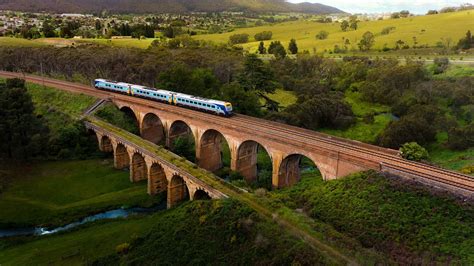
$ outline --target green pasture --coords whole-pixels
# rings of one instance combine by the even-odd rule
[[[0,195],[0,227],[15,226],[60,225],[82,217],[94,212],[126,205],[135,205],[145,203],[150,199],[146,191],[146,183],[130,183],[128,171],[113,169],[113,159],[93,159],[95,160],[45,162],[22,165],[18,165],[8,169],[9,176],[6,188]]]
[[[273,36],[272,40],[280,40],[286,47],[292,38],[296,39],[300,51],[307,50],[312,53],[315,48],[317,53],[333,49],[335,45],[342,46],[347,38],[350,42],[349,49],[358,49],[357,45],[365,31],[370,31],[375,34],[376,41],[373,49],[381,49],[385,44],[389,47],[394,47],[397,40],[401,40],[407,43],[411,47],[414,43],[413,37],[416,37],[417,45],[424,45],[435,46],[437,42],[450,39],[450,46],[455,45],[460,38],[464,37],[467,30],[474,30],[474,13],[472,10],[442,14],[376,21],[360,21],[358,30],[343,32],[340,28],[340,23],[321,23],[310,21],[299,21],[249,28],[238,29],[232,32],[220,34],[200,35],[195,36],[195,39],[218,42],[228,42],[230,35],[241,33],[246,33],[250,35],[250,42],[242,46],[252,52],[256,51],[259,43],[252,37],[257,33],[264,31],[273,31]],[[318,40],[314,37],[322,30],[329,32],[328,38],[324,40]],[[387,27],[395,27],[394,31],[387,35],[381,35],[381,30]],[[267,47],[271,41],[265,41]]]

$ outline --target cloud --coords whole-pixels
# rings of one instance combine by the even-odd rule
[[[422,14],[431,9],[435,9],[437,10],[449,6],[458,6],[469,1],[463,0],[464,1],[448,0],[378,0],[373,1],[367,0],[349,1],[345,0],[287,0],[293,3],[308,2],[319,3],[331,6],[336,7],[347,12],[358,13],[392,12],[403,10],[408,10],[413,13]]]

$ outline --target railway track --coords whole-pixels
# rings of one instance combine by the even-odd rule
[[[244,130],[266,138],[271,138],[277,141],[289,141],[293,144],[304,147],[309,148],[321,149],[340,152],[385,166],[395,170],[400,171],[419,176],[425,179],[455,187],[469,192],[474,193],[474,178],[462,174],[437,167],[410,161],[400,158],[396,150],[388,149],[364,143],[345,139],[313,131],[271,121],[238,114],[230,118],[224,118],[208,114],[148,100],[95,89],[86,85],[23,74],[0,71],[0,76],[7,77],[19,77],[33,83],[42,84],[77,93],[81,93],[101,98],[115,98],[135,104],[139,104],[169,112],[187,116],[191,118],[203,120],[240,131]]]

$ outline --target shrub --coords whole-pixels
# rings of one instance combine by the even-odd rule
[[[257,33],[254,37],[256,41],[258,41],[271,40],[272,36],[272,32],[270,31],[262,31],[264,32]]]
[[[115,249],[118,254],[127,254],[130,248],[130,244],[128,243],[124,243],[117,245]]]
[[[229,39],[229,43],[232,44],[240,44],[247,43],[249,40],[249,35],[244,33],[245,34],[235,34],[230,36]]]
[[[323,31],[321,31],[316,35],[316,39],[322,40],[327,39],[327,38],[329,34],[327,31],[321,30]]]
[[[267,191],[265,188],[259,188],[254,191],[256,192],[254,192],[257,197],[264,197],[266,195]]]
[[[426,149],[415,142],[412,142],[408,143],[404,143],[400,149],[400,153],[402,157],[408,160],[415,161],[419,161],[423,160],[428,159],[429,155]]]
[[[474,174],[474,165],[470,165],[472,166],[467,166],[462,168],[461,171],[462,173],[467,174]]]
[[[382,29],[381,34],[383,35],[387,35],[391,32],[396,29],[395,27],[391,26],[387,27],[386,27]]]

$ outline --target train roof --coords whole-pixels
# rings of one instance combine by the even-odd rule
[[[103,79],[95,79],[95,81],[99,81],[103,82],[112,83],[117,85],[126,86],[133,85],[128,83],[123,82],[119,82],[111,80]]]
[[[181,97],[189,99],[198,100],[204,102],[215,104],[223,104],[227,103],[225,101],[221,101],[217,100],[209,99],[197,96],[196,96],[180,93],[175,94],[180,97]]]

